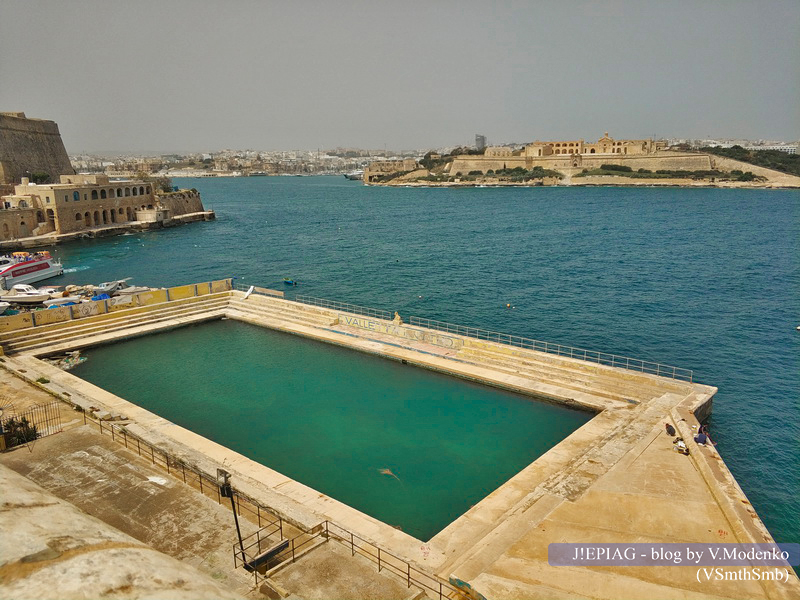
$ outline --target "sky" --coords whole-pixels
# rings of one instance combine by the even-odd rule
[[[211,152],[223,149],[289,150],[352,147],[375,149],[424,149],[474,143],[475,134],[484,134],[491,144],[568,139],[596,140],[606,132],[617,138],[738,138],[794,141],[800,139],[800,3],[796,0],[494,0],[361,1],[299,0],[0,0],[0,111],[24,111],[28,117],[57,121],[68,152]]]

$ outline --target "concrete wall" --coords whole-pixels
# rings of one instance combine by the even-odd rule
[[[48,174],[52,183],[58,181],[59,175],[74,173],[56,123],[52,121],[26,118],[23,113],[0,113],[0,183],[16,183],[28,173],[42,172]]]

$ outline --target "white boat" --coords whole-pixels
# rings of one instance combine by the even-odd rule
[[[63,274],[63,268],[61,263],[52,258],[49,252],[43,251],[34,253],[24,252],[15,252],[10,256],[0,256],[0,290],[9,290],[16,284],[32,283]]]
[[[0,314],[2,314],[10,307],[10,303],[8,302],[0,302]]]
[[[93,292],[98,295],[104,293],[111,295],[122,287],[131,278],[124,279],[105,282],[95,286],[91,286]]]
[[[344,177],[349,180],[361,180],[363,179],[364,171],[362,170],[357,170],[344,174]]]
[[[51,297],[49,293],[40,291],[27,284],[15,284],[10,291],[5,292],[0,295],[0,301],[5,302],[9,302],[13,304],[40,304],[47,300]]]

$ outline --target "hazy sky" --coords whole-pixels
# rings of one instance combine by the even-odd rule
[[[0,0],[0,111],[22,110],[29,116],[57,121],[69,153],[106,150],[153,151],[212,151],[225,148],[308,149],[343,147],[410,149],[472,143],[477,132],[486,135],[491,143],[556,139],[595,140],[607,131],[616,138],[665,137],[734,137],[798,140],[800,131],[800,0],[633,0],[629,1],[533,0],[522,2],[455,0],[352,1]]]

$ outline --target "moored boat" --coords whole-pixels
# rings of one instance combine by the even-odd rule
[[[15,252],[8,256],[0,256],[0,289],[9,290],[16,284],[27,284],[63,274],[63,268],[60,262],[52,258],[49,252],[43,251],[34,253],[24,252]]]
[[[51,298],[50,294],[46,292],[42,292],[31,286],[26,284],[15,284],[10,290],[3,293],[0,297],[0,301],[5,302],[9,302],[13,304],[40,304]]]

